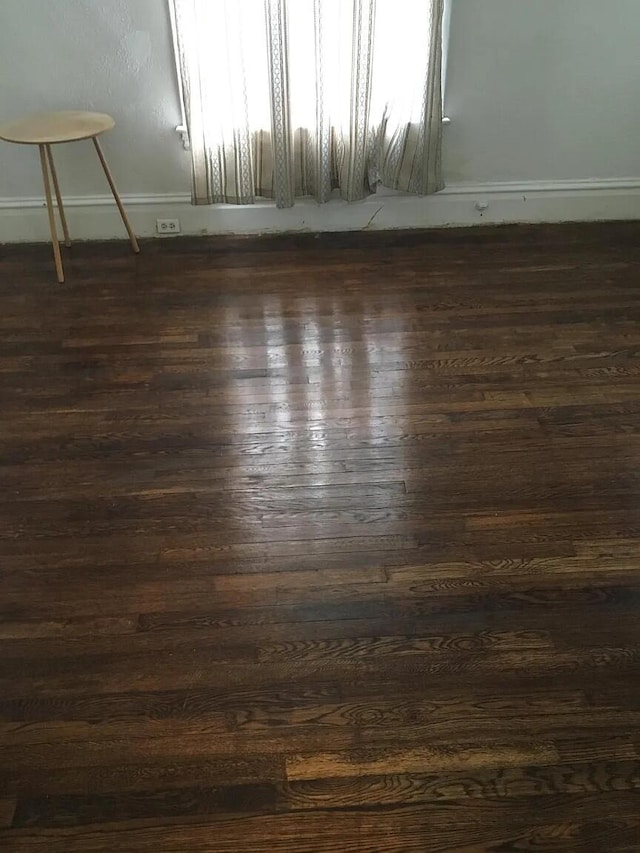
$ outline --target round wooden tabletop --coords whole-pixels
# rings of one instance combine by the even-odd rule
[[[61,111],[55,112],[35,114],[7,124],[0,125],[0,138],[10,142],[26,144],[52,144],[92,138],[114,127],[115,123],[114,119],[107,114],[81,111]]]

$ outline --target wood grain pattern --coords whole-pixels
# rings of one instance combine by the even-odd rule
[[[110,243],[73,246],[64,286],[52,287],[48,246],[0,246],[0,566],[0,848],[11,853],[159,853],[504,853],[518,850],[599,853],[640,852],[640,443],[640,246],[636,224],[631,223],[428,232],[151,241],[135,261]]]
[[[637,790],[640,786],[640,762],[619,762],[567,765],[502,767],[498,770],[477,770],[472,773],[461,771],[413,774],[409,773],[344,777],[291,781],[279,786],[279,800],[284,808],[291,809],[354,808],[372,806],[472,799],[500,799],[508,797],[544,797],[558,793],[580,794],[607,791]]]
[[[553,743],[534,743],[521,746],[517,744],[459,742],[454,745],[440,744],[409,749],[395,752],[387,748],[381,751],[365,748],[350,753],[317,753],[307,756],[292,756],[286,761],[287,778],[292,781],[326,777],[374,776],[383,773],[398,773],[400,767],[409,772],[459,770],[482,770],[495,765],[500,767],[525,766],[532,763],[547,764],[558,762],[558,755]]]

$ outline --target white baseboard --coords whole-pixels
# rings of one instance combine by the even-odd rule
[[[309,232],[466,226],[481,224],[624,220],[640,219],[640,181],[640,177],[615,180],[564,181],[479,184],[450,184],[443,192],[425,198],[384,191],[356,204],[348,204],[338,199],[321,206],[312,201],[301,201],[290,209],[278,210],[268,201],[245,207],[230,205],[192,206],[188,194],[131,195],[122,197],[136,232],[140,237],[155,237],[157,218],[179,218],[182,234],[249,234],[302,231]],[[125,237],[124,230],[111,196],[71,196],[65,200],[72,239],[108,239]],[[48,223],[42,198],[0,199],[0,242],[49,241]],[[477,203],[489,205],[482,213],[476,207]]]

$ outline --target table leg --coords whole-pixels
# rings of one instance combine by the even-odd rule
[[[46,146],[48,161],[53,183],[57,204],[59,214],[63,230],[65,246],[70,247],[71,245],[69,233],[61,195],[56,171],[53,159],[51,145],[47,144]]]
[[[126,229],[129,236],[132,248],[135,253],[139,253],[140,249],[135,235],[127,217],[126,213],[116,189],[114,181],[97,138],[93,136],[93,142],[105,174]]]
[[[64,272],[57,234],[56,227],[47,163],[46,146],[43,144],[39,144],[39,149],[43,178],[50,229],[54,256],[58,282],[64,283]]]

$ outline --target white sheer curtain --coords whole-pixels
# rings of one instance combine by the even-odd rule
[[[356,201],[375,191],[377,184],[424,195],[441,189],[441,85],[443,0],[172,0],[174,34],[193,160],[193,198],[195,203],[253,203],[257,197],[274,197],[279,207],[291,206],[297,196],[314,196],[320,203],[328,200],[336,189],[348,201]]]

